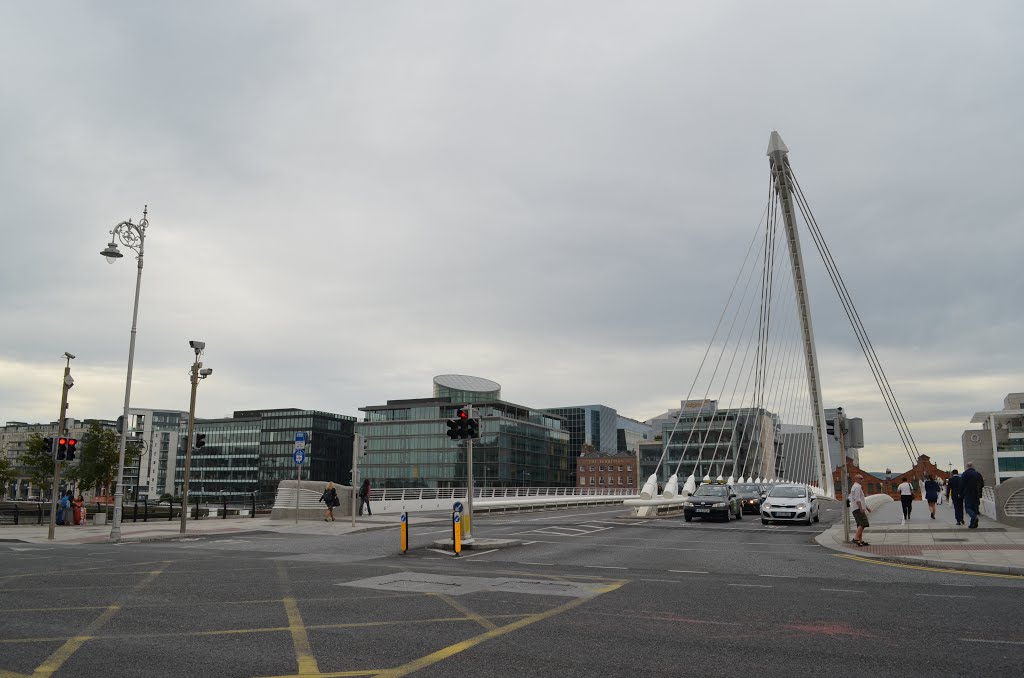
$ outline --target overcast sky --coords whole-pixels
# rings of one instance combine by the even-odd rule
[[[1017,2],[473,2],[458,2],[11,2],[0,4],[0,200],[5,254],[0,279],[0,421],[56,421],[64,350],[74,353],[70,417],[114,419],[122,409],[136,268],[128,256],[109,267],[99,255],[116,223],[149,213],[132,397],[133,406],[188,410],[189,338],[208,342],[204,362],[215,374],[201,384],[196,415],[213,418],[251,407],[298,407],[356,415],[360,406],[429,395],[434,374],[467,373],[501,382],[505,399],[533,407],[602,403],[641,421],[664,412],[685,396],[765,203],[769,174],[765,151],[771,130],[778,129],[920,447],[941,465],[961,463],[960,434],[976,410],[998,409],[1006,392],[1024,390],[1019,344],[1024,332],[1021,292],[1024,8]],[[908,461],[823,267],[804,236],[825,403],[865,419],[864,467],[904,469]]]

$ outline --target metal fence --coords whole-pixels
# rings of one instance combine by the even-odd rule
[[[217,501],[190,500],[188,510],[192,519],[254,517],[259,514],[269,514],[273,501],[273,496],[256,493],[239,502]],[[143,500],[125,501],[122,511],[122,522],[148,522],[160,520],[170,521],[181,517],[182,508],[180,497],[167,501]],[[51,504],[47,501],[0,501],[0,525],[49,525]],[[84,504],[85,521],[95,523],[95,515],[105,515],[108,522],[113,520],[113,504],[102,504],[93,502]],[[73,524],[73,516],[63,524]]]

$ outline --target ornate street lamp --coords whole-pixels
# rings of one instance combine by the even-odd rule
[[[119,453],[115,492],[113,522],[109,538],[116,541],[121,538],[124,463],[128,431],[130,399],[138,313],[143,262],[145,233],[148,226],[148,206],[144,206],[143,217],[137,225],[129,219],[118,224],[110,231],[111,241],[101,253],[111,265],[123,255],[118,248],[118,243],[136,252],[138,264],[131,331],[123,414],[124,423],[119,444]]]

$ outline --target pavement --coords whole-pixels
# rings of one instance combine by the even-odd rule
[[[904,525],[901,504],[895,501],[883,502],[869,514],[870,527],[864,531],[864,540],[870,545],[860,548],[844,540],[842,519],[815,538],[817,543],[834,550],[862,557],[952,569],[1005,574],[1024,575],[1024,530],[1003,525],[984,516],[979,518],[979,528],[973,529],[956,525],[953,507],[949,502],[936,506],[936,519],[931,519],[926,501],[913,501],[910,521]],[[855,529],[851,516],[851,537]]]
[[[330,522],[307,520],[274,520],[267,517],[187,520],[185,535],[180,533],[180,520],[153,520],[146,522],[122,522],[120,542],[162,541],[207,536],[228,536],[256,532],[271,532],[308,535],[335,536],[399,527],[399,515],[357,516],[354,528],[350,517]],[[0,542],[67,544],[90,544],[111,542],[109,521],[106,525],[56,526],[53,540],[48,540],[48,525],[0,526]],[[415,525],[446,522],[447,518],[443,513],[435,516],[415,516]]]

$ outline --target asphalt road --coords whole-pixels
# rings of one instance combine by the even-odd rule
[[[762,526],[754,515],[725,525],[673,519],[633,520],[623,509],[603,508],[477,517],[476,536],[521,538],[521,546],[492,551],[468,551],[458,558],[431,549],[432,541],[447,535],[446,526],[411,523],[411,552],[401,556],[397,529],[328,538],[262,533],[238,537],[114,545],[60,546],[0,544],[0,675],[113,676],[499,676],[862,676],[880,673],[902,676],[1020,676],[1024,662],[1024,578],[959,573],[852,559],[814,544],[813,538],[839,511],[824,512],[816,527]]]

